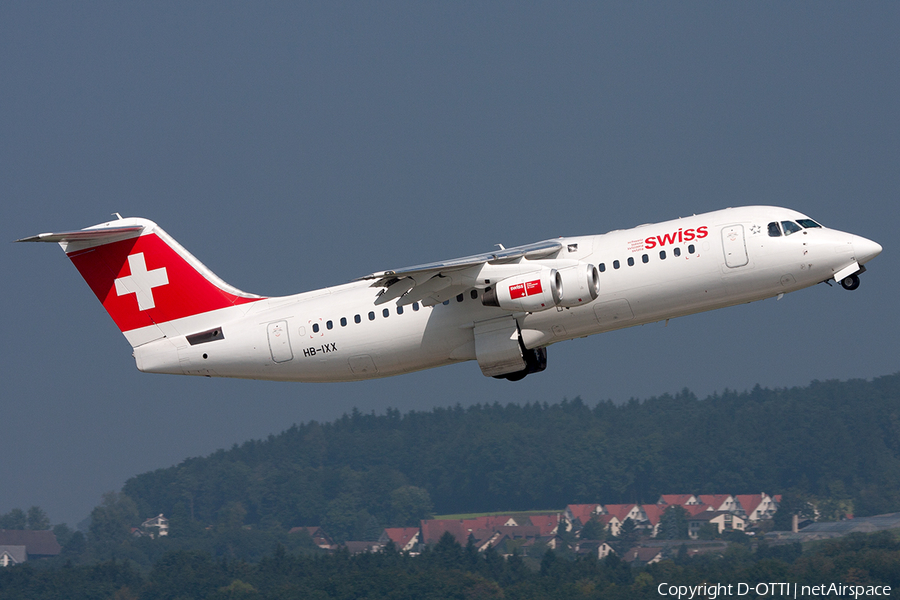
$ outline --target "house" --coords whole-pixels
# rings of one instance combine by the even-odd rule
[[[366,541],[346,541],[341,545],[352,555],[367,553],[373,553],[380,552],[384,547],[384,545],[378,542]]]
[[[765,519],[771,519],[777,510],[777,504],[773,498],[764,493],[759,494],[737,495],[736,498],[740,506],[739,514],[746,516],[749,521],[753,523]]]
[[[334,542],[322,528],[318,526],[313,526],[309,527],[295,527],[289,530],[288,534],[294,534],[304,532],[310,536],[317,547],[327,550],[333,550],[337,548]]]
[[[515,545],[521,544],[523,540],[532,542],[538,539],[541,535],[540,528],[534,526],[524,525],[525,526],[505,527],[501,527],[496,530],[489,541],[489,546],[495,548],[505,548],[509,546],[509,542],[515,542]],[[482,551],[487,549],[487,545],[483,545],[478,549]]]
[[[0,547],[25,547],[26,556],[27,560],[56,556],[60,553],[61,549],[54,533],[49,530],[0,530]],[[8,560],[15,560],[19,562],[17,558],[19,554],[10,551]]]
[[[605,514],[598,517],[601,523],[607,531],[609,531],[612,536],[618,536],[624,521],[620,520],[614,515]]]
[[[169,531],[169,522],[161,512],[158,516],[146,520],[141,524],[141,528],[149,533],[150,538],[162,537],[167,536]]]
[[[398,550],[406,552],[412,551],[420,541],[420,529],[416,527],[407,527],[403,528],[386,528],[377,542],[384,545],[391,541],[395,544]]]
[[[23,563],[27,560],[26,546],[3,545],[5,546],[0,546],[0,567],[5,567]]]
[[[568,530],[564,519],[557,513],[544,515],[533,515],[529,517],[530,522],[529,524],[539,528],[541,536],[548,536],[557,534],[561,524],[564,532]]]
[[[639,504],[608,504],[602,506],[603,510],[602,514],[615,516],[620,523],[624,523],[626,519],[631,519],[637,526],[648,520],[647,515]]]
[[[704,504],[700,504],[696,505],[688,505],[682,506],[690,516],[694,516],[699,515],[705,512],[714,512],[711,506]]]
[[[460,544],[466,544],[471,534],[477,539],[483,539],[484,533],[474,534],[483,530],[493,532],[505,527],[517,527],[523,525],[531,526],[531,522],[526,518],[521,518],[522,523],[518,523],[516,519],[510,516],[484,516],[468,519],[434,519],[421,521],[421,542],[427,544],[434,544],[438,542],[443,534],[449,532]]]
[[[635,547],[626,552],[622,559],[626,562],[630,563],[634,566],[640,566],[657,563],[663,559],[663,548],[659,547]]]
[[[665,510],[670,507],[666,505],[655,504],[653,505],[644,505],[641,507],[647,517],[647,521],[643,524],[652,538],[657,536],[660,520]]]
[[[431,545],[436,544],[445,533],[450,533],[460,544],[465,544],[471,531],[463,522],[463,520],[443,519],[433,519],[429,520],[422,520],[420,526],[422,543]]]
[[[615,554],[614,550],[607,542],[595,540],[581,540],[576,547],[576,554],[583,555],[594,554],[599,559],[604,558],[610,554]]]
[[[702,526],[707,523],[715,525],[719,534],[726,530],[745,531],[747,522],[743,517],[733,513],[724,511],[704,511],[688,518],[688,533],[691,538],[696,539]]]

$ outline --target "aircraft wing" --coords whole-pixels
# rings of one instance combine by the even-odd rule
[[[562,247],[561,242],[550,240],[470,256],[374,273],[357,279],[357,281],[374,280],[370,287],[381,287],[376,304],[381,304],[396,298],[402,298],[399,304],[405,305],[430,297],[437,301],[457,294],[456,287],[450,274],[469,268],[485,264],[502,264],[522,258],[533,260],[547,257],[558,253]]]

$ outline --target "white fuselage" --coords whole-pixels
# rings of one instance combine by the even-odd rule
[[[881,250],[874,241],[819,226],[772,238],[767,231],[767,223],[806,218],[795,211],[773,207],[745,207],[719,211],[600,235],[560,238],[562,249],[556,259],[570,259],[599,266],[600,292],[594,300],[572,308],[554,307],[536,312],[518,312],[482,305],[483,286],[475,286],[448,300],[427,307],[422,301],[404,307],[393,301],[375,305],[377,291],[365,280],[286,297],[268,298],[159,325],[167,337],[140,344],[141,330],[125,333],[134,344],[137,364],[142,371],[154,372],[313,382],[348,381],[390,376],[477,358],[474,330],[477,324],[510,314],[515,319],[525,348],[544,347],[561,341],[776,296],[826,281],[853,264],[863,265]],[[221,337],[191,345],[181,332],[207,330],[220,327]]]

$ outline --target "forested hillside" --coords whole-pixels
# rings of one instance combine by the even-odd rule
[[[578,399],[552,404],[501,405],[485,404],[402,414],[392,409],[383,415],[352,413],[334,422],[297,424],[282,433],[131,478],[123,489],[143,517],[163,513],[171,517],[172,532],[230,521],[267,529],[322,524],[337,538],[364,538],[366,530],[414,524],[432,512],[441,513],[556,508],[572,503],[654,502],[661,493],[788,493],[820,499],[851,500],[857,516],[900,510],[900,378],[899,374],[868,381],[815,382],[804,388],[723,392],[700,400],[688,391],[615,406],[608,401],[590,407]]]

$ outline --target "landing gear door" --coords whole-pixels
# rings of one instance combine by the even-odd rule
[[[743,225],[738,224],[724,227],[722,228],[722,242],[726,266],[730,268],[735,268],[744,266],[748,264],[749,260],[746,247]]]
[[[493,377],[521,371],[527,367],[519,340],[519,334],[517,322],[511,315],[497,319],[476,323],[474,330],[476,358],[484,376]]]
[[[267,324],[267,332],[269,345],[272,358],[274,362],[279,363],[286,362],[292,360],[293,355],[289,339],[288,329],[286,321],[279,321]]]

